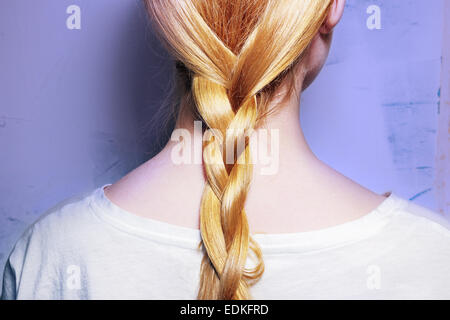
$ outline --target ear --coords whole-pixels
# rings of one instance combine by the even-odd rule
[[[345,5],[345,0],[332,0],[331,8],[327,17],[323,24],[319,30],[321,34],[326,34],[330,33],[339,22],[343,14]]]

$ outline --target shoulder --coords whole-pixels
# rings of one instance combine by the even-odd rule
[[[450,263],[450,223],[446,217],[432,210],[408,200],[397,197],[396,201],[400,205],[393,211],[391,223],[388,226],[383,234],[385,241],[390,241],[393,247],[397,247],[392,252],[400,259],[407,259],[410,266],[415,265],[411,262],[416,262],[416,266],[420,269],[425,269],[431,272],[436,271],[435,278],[438,278],[438,270],[440,275],[445,278],[445,283],[450,284],[450,278],[445,271]]]
[[[377,297],[403,299],[449,299],[450,276],[448,272],[450,264],[450,234],[449,223],[443,215],[411,201],[394,195],[386,203],[386,209],[380,217],[383,223],[379,233],[367,243],[364,251],[370,258],[370,264],[378,267],[382,278],[381,290],[377,291]]]
[[[81,238],[83,233],[91,231],[94,226],[96,220],[91,207],[91,203],[96,195],[95,188],[84,193],[80,193],[61,201],[53,207],[48,209],[29,229],[28,235],[39,239],[42,244],[58,246]]]
[[[417,233],[430,233],[436,236],[441,236],[450,240],[450,222],[449,218],[437,212],[411,201],[394,195],[400,204],[396,212],[399,220],[406,224],[407,228],[413,226]]]
[[[77,251],[83,247],[83,239],[85,234],[95,234],[96,219],[90,208],[91,199],[95,194],[93,190],[78,194],[63,200],[53,207],[48,209],[45,213],[26,230],[16,243],[8,258],[4,271],[3,282],[2,298],[55,298],[56,290],[46,290],[59,285],[57,280],[61,272],[58,267],[69,257],[75,255]]]

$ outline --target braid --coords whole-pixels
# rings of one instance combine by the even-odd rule
[[[201,265],[198,299],[250,299],[249,286],[262,277],[264,270],[262,253],[258,245],[251,237],[244,206],[252,178],[252,166],[248,132],[256,128],[261,115],[266,111],[268,97],[264,90],[295,63],[304,51],[319,28],[326,16],[331,0],[146,0],[147,7],[176,58],[183,62],[192,73],[192,93],[197,111],[209,129],[203,143],[203,161],[206,178],[200,209],[200,225],[204,255]],[[245,269],[247,258],[251,252],[258,261],[253,269]],[[239,141],[244,141],[244,150],[236,150]],[[229,146],[234,147],[230,157]]]
[[[214,292],[221,299],[249,299],[249,294],[245,278],[255,279],[261,275],[264,267],[260,250],[255,242],[254,249],[260,263],[254,270],[244,273],[250,238],[248,224],[244,206],[252,175],[249,144],[246,138],[244,152],[235,156],[236,161],[228,167],[226,161],[226,152],[221,152],[224,146],[235,146],[241,137],[238,133],[243,133],[255,126],[257,112],[256,99],[249,100],[234,113],[225,88],[211,81],[198,76],[194,80],[192,89],[198,110],[209,127],[218,129],[212,139],[205,141],[203,147],[204,163],[207,181],[201,203],[200,218],[202,239],[209,259],[204,259],[202,263],[202,270],[213,269],[215,273],[214,284],[209,284],[213,270],[208,271],[208,277],[201,278],[199,294],[199,299],[218,298],[210,294]],[[223,112],[210,112],[211,104]],[[217,290],[210,290],[209,285],[213,286]]]

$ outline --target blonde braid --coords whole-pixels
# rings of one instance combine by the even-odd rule
[[[331,0],[147,0],[147,6],[174,55],[193,72],[192,92],[198,112],[211,131],[210,139],[205,139],[203,146],[203,156],[206,181],[200,208],[200,227],[205,254],[201,266],[198,299],[250,299],[249,286],[260,278],[264,271],[262,253],[258,245],[251,237],[244,207],[252,176],[252,168],[248,132],[257,127],[259,118],[266,110],[268,97],[264,97],[264,90],[283,72],[289,69],[304,51],[325,19]],[[242,138],[246,142],[241,153],[233,154],[233,163],[227,164],[228,149],[223,152],[225,146],[233,146],[234,150]],[[257,261],[256,267],[249,270],[244,269],[250,249]]]
[[[207,124],[211,128],[219,127],[213,139],[205,141],[203,153],[207,181],[201,204],[200,217],[202,238],[210,262],[205,258],[202,263],[202,270],[213,268],[217,275],[213,284],[209,284],[212,270],[208,271],[209,277],[201,279],[199,294],[200,299],[214,298],[231,299],[244,299],[249,297],[248,289],[245,278],[251,279],[258,278],[264,270],[261,252],[255,242],[253,248],[259,261],[255,269],[244,272],[250,240],[249,229],[244,208],[245,201],[252,175],[248,139],[243,153],[235,156],[239,159],[231,165],[229,173],[225,161],[226,153],[221,153],[225,144],[235,146],[235,142],[241,137],[234,132],[242,132],[255,126],[257,114],[256,99],[252,99],[240,107],[234,115],[225,88],[200,76],[195,76],[193,83],[193,92],[198,110]],[[221,106],[221,110],[229,110],[218,117],[218,113],[210,113],[210,107],[213,103],[216,106]],[[215,292],[219,296],[211,296],[211,292]],[[213,286],[216,290],[210,290],[209,286]],[[209,95],[204,92],[214,93]]]

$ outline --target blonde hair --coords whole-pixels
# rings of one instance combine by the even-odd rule
[[[252,299],[248,288],[263,275],[264,269],[262,253],[258,245],[251,237],[244,207],[252,176],[252,169],[248,136],[242,136],[247,131],[256,128],[267,112],[267,107],[275,89],[304,52],[326,18],[332,0],[145,0],[147,8],[162,37],[178,61],[178,66],[184,75],[186,90],[182,97],[183,105],[194,104],[193,108],[209,128],[214,129],[214,137],[203,144],[203,162],[206,178],[200,209],[200,225],[204,255],[201,266],[198,299]],[[241,138],[245,138],[245,147],[241,153],[234,155],[234,162],[229,165],[221,146],[234,146]],[[256,266],[251,269],[245,269],[247,258],[251,252],[256,259]]]

